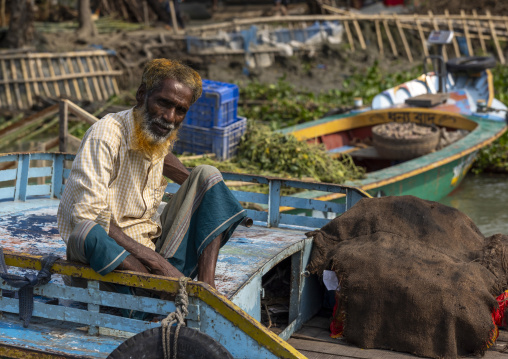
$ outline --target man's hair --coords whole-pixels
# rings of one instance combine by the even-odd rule
[[[148,62],[145,66],[142,76],[142,84],[146,85],[147,94],[160,87],[163,80],[172,79],[177,81],[187,86],[191,89],[193,94],[192,99],[192,104],[201,96],[202,90],[202,81],[200,75],[194,70],[178,61],[161,58],[162,59],[155,59]]]

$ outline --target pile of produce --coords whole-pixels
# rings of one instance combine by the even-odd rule
[[[415,139],[423,137],[428,135],[436,131],[436,129],[432,127],[419,125],[415,123],[409,122],[401,123],[393,122],[383,124],[376,127],[378,134],[384,137],[396,139]]]
[[[198,164],[209,163],[224,171],[262,174],[280,177],[311,179],[320,182],[341,183],[347,180],[361,178],[364,174],[364,169],[356,166],[348,155],[339,160],[331,158],[326,152],[324,147],[299,141],[293,136],[270,131],[269,127],[259,122],[250,121],[246,132],[239,145],[238,155],[231,160],[222,162],[215,162],[210,159],[204,162],[203,159],[187,161],[183,160],[185,165],[191,167]]]

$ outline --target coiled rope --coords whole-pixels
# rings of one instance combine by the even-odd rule
[[[167,359],[171,359],[170,329],[173,324],[177,323],[173,340],[173,359],[177,359],[177,345],[179,332],[182,325],[185,326],[185,322],[184,320],[188,313],[188,306],[189,302],[186,288],[187,282],[191,279],[187,277],[181,277],[179,280],[179,289],[175,299],[175,306],[176,308],[174,312],[169,314],[161,323],[162,329],[162,339],[164,358]]]

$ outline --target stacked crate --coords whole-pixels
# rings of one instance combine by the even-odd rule
[[[239,95],[239,90],[237,85],[208,80],[203,80],[203,92],[201,97],[191,106],[179,131],[179,138],[174,147],[175,152],[180,153],[192,153],[197,154],[214,153],[219,160],[225,160],[230,158],[236,153],[238,145],[242,136],[246,129],[246,118],[237,116],[237,111]]]

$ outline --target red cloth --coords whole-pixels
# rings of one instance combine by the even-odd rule
[[[345,312],[342,308],[338,290],[335,293],[335,304],[333,310],[332,319],[330,325],[330,329],[331,333],[329,337],[336,338],[342,337],[344,329]]]
[[[507,325],[505,314],[506,309],[508,306],[508,290],[507,290],[497,297],[496,299],[499,305],[499,308],[494,309],[492,313],[493,320],[495,325],[503,327]]]

